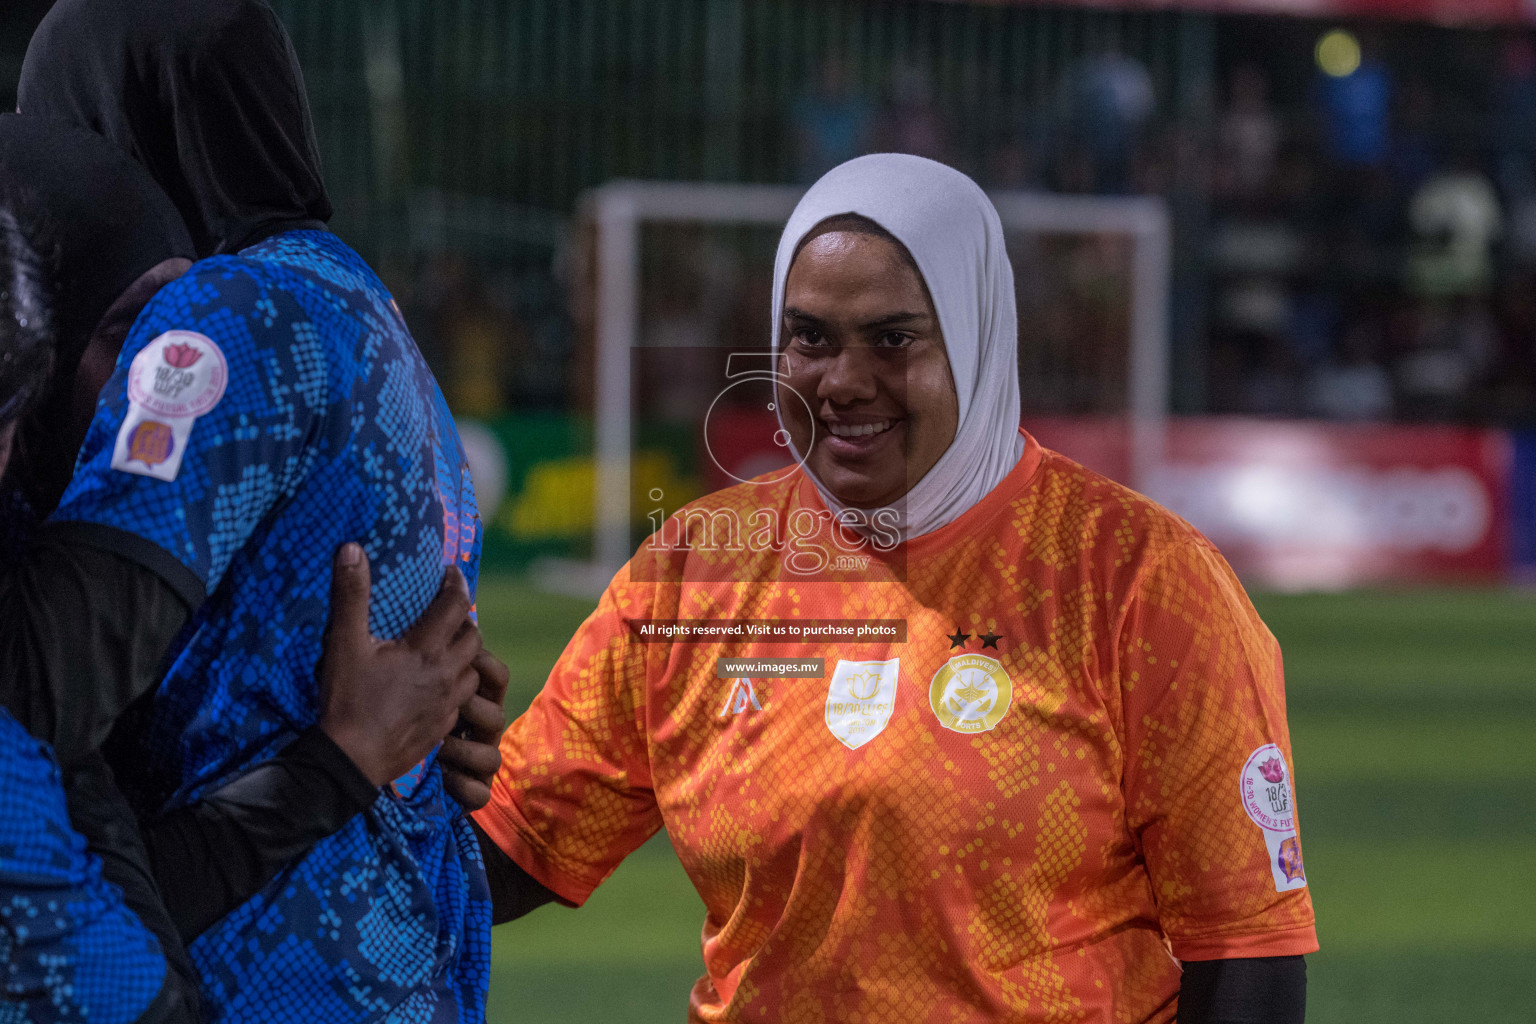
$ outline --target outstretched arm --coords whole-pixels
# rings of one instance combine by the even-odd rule
[[[490,802],[473,815],[491,887],[493,922],[506,922],[552,900],[579,907],[621,861],[660,829],[662,822],[651,783],[642,707],[653,652],[627,641],[629,618],[654,617],[655,595],[649,584],[631,584],[627,567],[606,591],[597,608],[571,640],[534,703],[506,730],[501,741],[502,765],[493,782]]]
[[[146,824],[143,831],[152,867],[178,932],[189,941],[250,898],[281,871],[374,802],[382,785],[405,774],[445,738],[481,681],[475,667],[481,653],[480,634],[468,616],[470,602],[461,575],[450,568],[435,599],[414,627],[400,641],[380,641],[368,633],[369,566],[359,545],[345,545],[333,565],[331,618],[320,672],[321,720],[280,752],[195,803]]]
[[[152,544],[112,528],[72,524],[47,527],[0,581],[0,620],[6,624],[0,635],[0,700],[28,731],[52,746],[56,757],[65,770],[98,749],[121,712],[160,680],[167,650],[203,597],[201,582]],[[123,548],[135,548],[138,558],[125,557]]]
[[[141,828],[149,866],[162,894],[166,911],[183,941],[189,942],[255,895],[283,869],[374,803],[380,790],[317,725],[308,730],[273,757],[196,802],[144,823]]]
[[[462,720],[466,731],[444,751],[449,791],[465,803],[488,796],[488,779],[496,769],[506,670],[482,650],[477,628],[467,619],[470,601],[457,569],[448,570],[440,593],[413,630],[397,643],[377,641],[367,633],[369,568],[360,547],[347,545],[357,560],[335,566],[332,624],[322,671],[321,721],[273,757],[198,802],[146,824],[143,837],[153,875],[160,880],[176,929],[189,939],[247,900],[282,869],[373,803],[381,785],[407,772]],[[201,599],[201,585],[168,556],[161,561],[147,542],[138,559],[124,557],[120,548],[136,538],[111,528],[71,525],[48,527],[22,563],[0,581],[0,615],[9,626],[0,636],[0,700],[33,735],[50,743],[66,771],[91,762],[118,716],[160,680],[167,650]]]

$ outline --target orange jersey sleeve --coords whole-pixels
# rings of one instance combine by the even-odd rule
[[[1143,571],[1126,609],[1119,640],[1118,673],[1123,702],[1126,818],[1145,860],[1162,926],[1179,960],[1196,960],[1305,954],[1318,949],[1297,828],[1280,650],[1223,558],[1200,537],[1174,545]]]
[[[628,582],[628,569],[621,572],[565,649],[541,693],[504,734],[500,746],[503,764],[493,783],[491,802],[474,816],[489,836],[537,881],[569,903],[580,906],[623,859],[656,832],[662,824],[652,785],[643,717],[648,647],[627,642],[627,619],[647,614],[652,588]]]

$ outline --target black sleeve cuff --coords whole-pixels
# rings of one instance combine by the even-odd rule
[[[313,766],[334,783],[344,804],[341,809],[347,818],[371,807],[379,795],[379,791],[348,756],[320,726],[316,725],[304,731],[280,755],[284,760],[307,763]]]
[[[1240,958],[1185,963],[1177,1011],[1177,1024],[1304,1024],[1306,1000],[1306,968],[1303,956]]]
[[[518,918],[547,903],[559,901],[559,897],[535,880],[504,852],[495,843],[476,821],[470,816],[470,823],[479,842],[492,896],[492,925],[499,925]]]
[[[206,598],[205,582],[175,557],[157,544],[131,532],[98,523],[70,521],[46,523],[42,534],[44,538],[87,545],[115,554],[152,572],[170,587],[187,606],[189,612],[197,609]]]

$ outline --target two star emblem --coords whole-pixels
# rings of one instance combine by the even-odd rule
[[[962,632],[958,626],[956,633],[947,635],[947,637],[951,643],[951,650],[964,647],[973,634]],[[998,643],[1003,637],[990,631],[985,634],[976,634],[977,638],[981,640],[983,648],[998,649]]]

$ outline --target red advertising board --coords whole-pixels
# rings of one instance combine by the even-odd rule
[[[1082,6],[1118,9],[1142,10],[1183,8],[1233,14],[1274,14],[1323,18],[1375,17],[1436,22],[1442,24],[1521,24],[1536,21],[1536,4],[1529,0],[1052,0]]]
[[[1282,589],[1328,589],[1379,583],[1494,580],[1503,577],[1508,568],[1508,499],[1511,445],[1502,432],[1438,426],[1366,425],[1204,418],[1173,421],[1168,430],[1164,461],[1143,484],[1150,495],[1203,530],[1247,580]],[[1127,479],[1129,432],[1118,422],[1043,419],[1027,426],[1044,443],[1115,479]]]
[[[1251,584],[1280,589],[1328,589],[1387,583],[1498,580],[1508,574],[1511,441],[1502,432],[1457,428],[1198,418],[1174,421],[1168,428],[1165,459],[1143,484],[1150,495],[1203,530]],[[1043,443],[1112,478],[1129,479],[1129,432],[1122,420],[1032,418],[1025,426]],[[712,440],[711,485],[723,486],[786,461],[772,439],[777,426],[769,414],[743,412]]]

